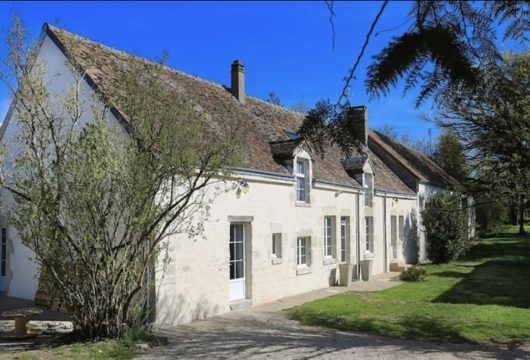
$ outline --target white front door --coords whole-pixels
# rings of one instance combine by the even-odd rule
[[[229,243],[230,253],[230,301],[238,300],[245,298],[245,233],[243,224],[234,223],[230,225],[230,239]]]
[[[3,227],[0,234],[0,291],[6,291],[7,285],[6,277],[7,271],[7,228]]]

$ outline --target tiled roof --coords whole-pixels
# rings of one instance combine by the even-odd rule
[[[292,146],[293,142],[289,140],[286,131],[296,132],[301,124],[305,115],[247,95],[244,105],[230,93],[228,88],[216,83],[196,77],[168,67],[164,67],[163,74],[165,81],[179,91],[184,91],[196,104],[211,127],[221,132],[224,124],[237,124],[241,137],[243,154],[241,167],[289,175],[287,168],[274,158],[273,153],[278,148],[270,143],[284,142]],[[120,113],[118,101],[113,95],[121,77],[129,71],[131,62],[150,62],[145,59],[111,48],[55,27],[45,26],[47,33],[63,51],[71,55],[78,64],[87,74],[90,83],[108,98],[109,103],[126,119],[126,114]],[[341,152],[337,147],[331,146],[326,149],[324,157],[314,156],[313,173],[315,179],[351,186],[360,187],[359,183],[347,174],[341,162]],[[387,167],[379,166],[379,176],[375,176],[375,186],[381,185],[391,190],[410,193],[413,191],[399,180]],[[374,156],[374,163],[383,162]]]
[[[426,155],[409,147],[395,141],[391,138],[376,131],[371,130],[369,134],[369,145],[374,144],[381,148],[411,174],[420,182],[428,183],[439,187],[460,190],[465,190],[465,187],[458,181],[451,176]]]

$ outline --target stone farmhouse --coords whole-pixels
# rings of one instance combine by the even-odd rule
[[[190,239],[185,236],[174,236],[170,241],[170,261],[165,271],[156,276],[156,300],[154,320],[156,325],[178,324],[230,311],[236,308],[258,304],[332,285],[346,284],[362,277],[361,267],[371,263],[372,274],[383,273],[417,260],[412,231],[412,214],[420,211],[429,195],[437,191],[462,190],[462,186],[429,158],[369,128],[367,108],[362,105],[355,110],[364,113],[365,151],[344,160],[338,148],[330,147],[323,158],[312,154],[296,134],[305,115],[250,96],[245,93],[245,69],[240,61],[232,63],[230,88],[168,68],[164,69],[167,80],[189,95],[206,119],[213,124],[237,121],[242,134],[244,155],[240,167],[233,169],[233,191],[224,192],[215,199],[204,227],[204,239]],[[73,57],[86,74],[83,90],[87,97],[95,90],[107,94],[129,62],[144,60],[45,24],[38,45],[38,59],[46,66],[45,81],[53,92],[60,93],[72,83],[74,77],[66,64],[67,55]],[[38,286],[38,269],[31,251],[21,243],[16,230],[6,221],[12,199],[2,191],[4,207],[0,220],[1,234],[0,290],[14,297],[34,299]],[[2,166],[10,167],[16,153],[17,115],[10,110],[2,126],[0,142],[8,150]],[[108,115],[108,122],[119,127],[119,109],[114,106]],[[421,235],[420,260],[426,259],[425,238]],[[75,40],[76,47],[68,48],[69,40]],[[91,122],[88,113],[84,122]]]

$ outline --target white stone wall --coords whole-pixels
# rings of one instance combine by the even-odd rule
[[[295,181],[265,181],[257,178],[251,179],[247,177],[249,192],[238,194],[233,191],[219,195],[211,209],[211,214],[205,225],[204,238],[190,239],[184,236],[175,236],[170,241],[170,255],[172,260],[164,274],[158,273],[157,279],[158,297],[156,320],[157,324],[176,324],[229,311],[229,253],[228,249],[230,216],[248,216],[253,218],[249,225],[252,233],[245,246],[250,247],[251,259],[250,279],[247,279],[247,295],[254,305],[328,286],[338,280],[336,257],[331,264],[324,264],[324,216],[335,216],[336,234],[340,231],[340,216],[350,216],[350,241],[355,240],[355,194],[348,189],[339,194],[336,190],[311,188],[311,206],[297,206],[295,200]],[[296,245],[297,237],[311,237],[311,272],[297,276]],[[281,263],[273,262],[272,252],[272,233],[282,233]],[[340,237],[335,236],[336,256],[340,254]],[[354,247],[350,244],[350,255],[354,258]]]
[[[27,299],[34,299],[38,284],[38,269],[34,260],[35,253],[21,243],[16,230],[13,226],[8,226],[8,246],[7,295]],[[42,40],[36,62],[43,65],[45,69],[44,77],[50,96],[51,102],[50,106],[56,109],[62,109],[62,102],[66,93],[75,83],[75,78],[66,65],[66,58],[49,37],[45,36]],[[17,121],[16,113],[10,111],[7,115],[2,130],[3,134],[0,140],[0,145],[6,148],[2,165],[4,173],[8,179],[13,168],[14,160],[21,149],[20,144],[15,140],[20,130]],[[93,121],[93,110],[96,103],[93,97],[93,91],[86,81],[82,81],[80,91],[80,96],[84,109],[79,125],[80,128],[85,124]],[[2,199],[2,212],[5,217],[13,203],[12,197],[4,190],[0,190],[0,195]],[[110,125],[118,131],[124,133],[124,129],[109,112],[106,117]]]
[[[262,179],[245,177],[250,186],[248,192],[239,194],[235,191],[222,194],[215,200],[211,210],[211,216],[205,224],[204,239],[194,239],[175,236],[170,241],[170,254],[172,261],[163,274],[159,272],[157,276],[156,326],[182,323],[230,311],[229,290],[229,253],[228,249],[230,216],[253,217],[249,225],[252,234],[247,244],[251,249],[251,265],[250,277],[247,281],[247,296],[254,305],[336,284],[339,277],[337,257],[329,265],[324,256],[324,216],[335,216],[335,254],[340,255],[340,216],[350,216],[350,229],[349,258],[352,263],[357,264],[356,252],[357,242],[356,194],[354,190],[344,190],[316,185],[311,189],[311,206],[297,206],[295,202],[295,183],[288,181],[266,181]],[[383,197],[375,196],[373,210],[375,238],[374,254],[369,257],[373,260],[373,274],[385,272],[384,229],[382,223]],[[296,240],[302,236],[311,237],[311,273],[297,275],[296,254]],[[389,235],[391,213],[408,214],[415,205],[415,198],[398,198],[387,195],[387,230]],[[272,235],[275,231],[282,233],[282,263],[275,264],[271,255]],[[360,193],[360,235],[361,259],[366,258],[365,249],[364,195]],[[387,268],[390,261],[390,237],[387,241]]]

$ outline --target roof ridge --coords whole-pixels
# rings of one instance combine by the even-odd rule
[[[144,62],[155,65],[157,64],[170,71],[185,76],[189,77],[193,79],[208,83],[215,86],[222,88],[226,88],[224,85],[209,79],[202,78],[196,75],[185,72],[169,66],[165,64],[159,64],[155,61],[146,57],[122,50],[113,47],[91,39],[80,35],[76,33],[54,26],[50,25],[46,23],[46,26],[52,31],[57,31],[65,33],[69,36],[72,36],[81,40],[88,42],[106,49],[111,51],[117,53],[127,56],[132,57]]]
[[[144,62],[151,64],[157,64],[154,60],[122,50],[113,47],[69,31],[62,28],[45,23],[45,25],[52,31],[57,31],[65,33],[69,36],[72,36],[79,39],[99,46],[113,52],[132,57]],[[163,68],[174,73],[213,85],[227,90],[228,87],[220,83],[194,75],[164,64],[162,64]],[[301,115],[305,116],[305,113],[272,103],[260,98],[247,94],[246,97],[263,103],[275,108],[292,113],[296,115]]]
[[[250,95],[246,95],[246,97],[250,98],[257,101],[261,102],[270,106],[277,109],[292,113],[296,115],[301,115],[305,117],[306,113],[296,110],[288,108],[282,105],[275,104],[263,99]]]

